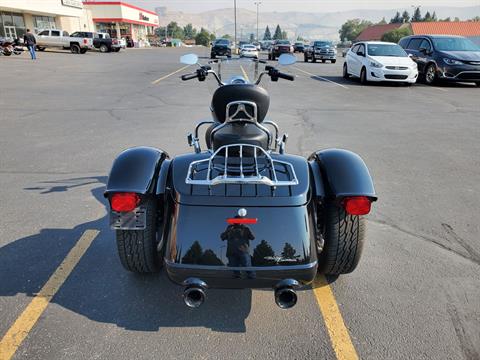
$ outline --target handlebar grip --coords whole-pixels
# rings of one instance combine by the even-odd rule
[[[192,73],[190,74],[186,74],[181,76],[181,79],[184,81],[190,80],[194,79],[198,77],[198,73]]]
[[[292,75],[287,74],[279,72],[278,75],[278,77],[286,80],[293,81],[295,80],[295,77]]]

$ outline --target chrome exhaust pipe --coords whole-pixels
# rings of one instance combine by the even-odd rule
[[[274,295],[276,304],[282,309],[289,309],[296,305],[298,298],[295,290],[299,285],[298,281],[291,279],[285,279],[278,283],[275,287]]]
[[[183,298],[186,305],[191,308],[197,308],[201,306],[204,302],[206,298],[206,294],[207,284],[201,280],[196,278],[189,278],[183,282],[185,289],[183,294]]]

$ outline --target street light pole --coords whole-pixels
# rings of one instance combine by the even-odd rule
[[[256,4],[257,10],[257,34],[256,39],[258,43],[259,41],[259,5],[263,3],[259,1],[258,2],[254,2],[255,6]]]
[[[237,46],[237,13],[236,4],[236,0],[234,0],[234,33],[235,49]]]

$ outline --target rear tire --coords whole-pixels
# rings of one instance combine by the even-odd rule
[[[80,52],[80,54],[85,54],[87,51],[87,49],[81,49]]]
[[[103,44],[99,47],[100,52],[105,53],[109,52],[109,49],[107,45]]]
[[[331,60],[331,63],[334,64],[336,63],[336,60]]]
[[[360,74],[360,83],[363,85],[368,85],[367,74],[366,69],[367,68],[363,67]]]
[[[158,272],[161,268],[162,263],[157,248],[158,243],[157,238],[157,208],[155,199],[148,199],[145,204],[146,206],[146,228],[143,230],[116,230],[116,236],[117,248],[121,263],[125,269],[132,272],[141,274]]]
[[[72,44],[70,47],[71,53],[75,54],[79,54],[81,49],[80,50],[80,46],[76,44]]]
[[[363,248],[365,235],[365,217],[353,215],[348,215],[343,208],[333,205],[327,205],[326,212],[326,220],[324,237],[325,241],[325,246],[320,256],[319,262],[320,262],[319,272],[328,275],[338,275],[350,273],[356,268],[360,260]]]

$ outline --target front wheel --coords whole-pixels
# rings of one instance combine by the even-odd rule
[[[86,53],[88,49],[81,49],[80,52],[80,54],[85,54]]]
[[[105,53],[109,52],[109,49],[107,45],[103,44],[99,47],[100,52]]]
[[[362,68],[360,76],[360,82],[362,85],[366,85],[368,84],[367,73],[365,68],[366,67]]]
[[[118,253],[122,264],[125,269],[129,271],[141,274],[158,272],[161,267],[161,260],[157,248],[158,244],[157,237],[157,208],[155,199],[148,199],[145,204],[146,206],[146,226],[144,230],[116,230],[116,238]]]
[[[331,63],[334,64],[336,63],[336,60],[331,60]]]
[[[437,78],[436,70],[436,66],[433,64],[429,64],[426,69],[425,72],[425,83],[429,85],[433,85],[435,82]]]
[[[319,272],[328,275],[338,275],[350,273],[357,267],[362,253],[364,243],[366,222],[364,217],[356,215],[350,215],[341,207],[333,205],[327,205],[326,212],[326,221],[324,233],[325,246],[319,258]]]
[[[349,75],[348,70],[347,63],[344,63],[343,68],[343,77],[344,79],[348,79],[350,77],[350,73]]]

